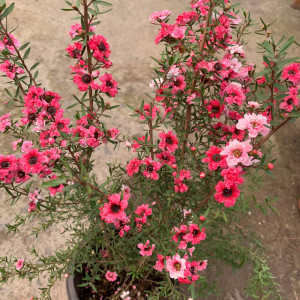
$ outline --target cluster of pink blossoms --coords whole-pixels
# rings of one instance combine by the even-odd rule
[[[92,52],[92,56],[98,62],[93,66],[93,70],[89,70],[88,65],[88,61],[82,58],[83,44],[79,42],[75,42],[67,47],[66,50],[70,57],[77,60],[76,66],[70,66],[73,76],[73,81],[78,87],[79,91],[86,91],[90,88],[94,90],[98,90],[103,93],[104,93],[110,97],[115,97],[118,92],[118,84],[116,80],[114,80],[111,74],[105,73],[104,75],[100,76],[99,68],[103,68],[108,69],[112,66],[112,62],[109,59],[111,53],[110,46],[107,41],[106,38],[100,35],[93,35],[88,42],[88,44]],[[82,34],[82,28],[80,24],[76,23],[77,24],[72,25],[69,33],[72,38]],[[94,27],[89,25],[89,32],[94,32]]]

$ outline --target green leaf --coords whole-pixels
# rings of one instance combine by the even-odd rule
[[[30,43],[28,43],[30,42],[26,43],[19,48],[19,51],[21,51],[25,49]]]
[[[31,50],[31,48],[28,48],[25,53],[23,59],[26,60],[29,55],[29,54]]]
[[[58,186],[65,183],[67,181],[63,178],[57,178],[59,179],[50,180],[52,181],[44,182],[42,185],[42,187],[51,187]]]
[[[279,52],[279,55],[283,54],[294,42],[295,39],[293,35],[292,37],[291,37],[284,43]]]
[[[112,6],[112,4],[108,2],[97,0],[96,1],[96,3],[104,6]]]
[[[1,20],[2,20],[6,17],[13,11],[14,7],[14,3],[13,3],[6,9],[5,10],[1,15]]]

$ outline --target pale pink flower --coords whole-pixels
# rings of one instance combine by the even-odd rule
[[[171,36],[176,39],[183,39],[185,36],[186,27],[185,26],[181,26],[175,25],[172,33]]]
[[[17,149],[18,144],[22,142],[22,139],[19,139],[14,142],[12,142],[12,147],[15,152]]]
[[[242,130],[248,130],[249,134],[249,137],[253,138],[257,137],[257,136],[260,132],[262,136],[266,136],[269,133],[270,129],[265,126],[269,126],[269,124],[267,121],[267,117],[260,114],[257,115],[253,113],[252,114],[248,114],[244,115],[244,118],[238,120],[238,122],[236,126],[237,129]]]
[[[233,167],[240,163],[246,166],[250,166],[253,163],[251,159],[248,154],[252,149],[253,148],[250,144],[249,142],[245,141],[246,142],[241,142],[237,140],[230,140],[228,144],[220,153],[222,155],[227,156],[226,160],[229,167]]]
[[[258,102],[254,101],[249,101],[247,105],[247,107],[255,108],[259,108],[260,106],[260,104]]]
[[[176,65],[172,65],[169,70],[168,75],[167,73],[167,78],[170,79],[172,77],[176,77],[180,75],[180,70],[177,66],[176,68]]]
[[[116,280],[118,276],[116,272],[111,272],[108,270],[105,275],[106,279],[111,282],[117,281]]]
[[[3,132],[5,131],[6,127],[10,127],[11,125],[10,116],[12,115],[9,113],[6,114],[0,117],[0,131]]]
[[[24,259],[18,259],[17,264],[16,262],[15,266],[17,270],[23,269],[22,268],[24,264]]]
[[[32,148],[33,148],[34,145],[33,144],[31,141],[24,141],[22,145],[21,150],[23,152],[27,152]]]
[[[149,21],[152,23],[153,23],[157,20],[162,21],[168,17],[171,13],[171,11],[169,10],[164,10],[160,12],[155,12],[150,15],[149,17]]]
[[[180,257],[178,253],[171,258],[167,258],[166,263],[166,269],[169,273],[170,277],[174,279],[178,279],[180,277],[184,277],[184,272],[186,268],[186,260]]]

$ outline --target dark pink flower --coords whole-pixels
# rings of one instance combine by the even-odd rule
[[[214,171],[218,169],[219,167],[221,168],[225,168],[227,167],[226,156],[221,155],[220,153],[223,149],[215,146],[211,146],[209,150],[205,152],[207,156],[206,158],[202,159],[202,162],[210,164],[208,166],[209,170]]]
[[[148,178],[150,178],[154,180],[158,180],[159,178],[159,176],[157,172],[161,167],[161,163],[153,161],[151,158],[146,158],[143,163],[146,165],[146,169],[143,171],[143,175]]]
[[[178,141],[177,136],[171,131],[169,131],[166,133],[163,132],[159,134],[159,136],[161,139],[161,140],[158,146],[159,146],[159,148],[164,150],[166,149],[171,153],[175,152],[175,151],[178,147]]]
[[[102,83],[99,88],[103,92],[110,95],[111,97],[115,97],[118,92],[118,88],[117,90],[118,85],[117,81],[114,80],[111,74],[107,74],[107,73],[104,75],[99,77],[99,79]]]
[[[120,220],[125,222],[127,217],[126,218],[126,214],[124,210],[127,208],[128,204],[128,198],[123,198],[125,199],[121,200],[120,194],[113,194],[109,196],[108,197],[109,202],[104,204],[100,213],[101,219],[105,220],[105,222],[109,223],[113,223],[116,221]]]
[[[189,233],[186,238],[187,241],[190,242],[194,245],[198,244],[206,238],[205,228],[202,228],[202,231],[196,224],[192,224],[190,225],[189,226]]]
[[[137,173],[139,170],[140,166],[142,162],[143,161],[141,161],[136,158],[135,158],[129,162],[126,167],[127,174],[131,177],[133,176],[133,174]]]
[[[223,203],[225,207],[229,207],[234,205],[236,201],[240,194],[240,192],[237,186],[237,184],[229,180],[227,180],[223,182],[219,181],[215,188],[216,192],[214,196],[216,201],[220,202],[218,203]]]

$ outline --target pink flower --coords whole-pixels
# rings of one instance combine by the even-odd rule
[[[105,220],[105,222],[109,223],[113,223],[116,221],[120,220],[125,222],[127,217],[126,218],[126,214],[124,210],[127,208],[128,204],[128,197],[124,197],[124,198],[125,199],[121,200],[120,194],[113,194],[109,196],[108,197],[109,203],[105,203],[100,212],[101,219]]]
[[[171,166],[176,162],[176,160],[175,156],[170,154],[168,151],[164,151],[164,152],[157,154],[156,153],[156,157],[160,160],[162,165],[167,164]]]
[[[164,261],[165,257],[162,255],[158,254],[157,256],[158,260],[156,262],[155,266],[153,268],[158,271],[162,272],[162,271],[164,268]]]
[[[256,115],[255,113],[250,114],[249,113],[244,115],[244,118],[238,120],[238,123],[236,124],[236,128],[240,130],[248,130],[249,134],[249,137],[253,138],[257,137],[257,136],[260,132],[262,136],[266,136],[269,133],[270,129],[265,126],[269,126],[269,124],[267,121],[267,117],[264,116],[260,114]]]
[[[136,214],[140,216],[140,218],[135,217],[135,219],[136,223],[141,224],[139,223],[145,224],[147,221],[147,217],[151,215],[152,213],[152,209],[148,207],[150,206],[147,204],[143,204],[139,206],[138,206],[135,212]]]
[[[178,249],[186,249],[187,245],[188,237],[188,227],[185,225],[181,225],[179,230],[177,227],[172,228],[175,233],[175,236],[174,234],[172,238],[177,244],[179,241]]]
[[[300,64],[298,63],[292,63],[283,69],[282,76],[282,77],[285,81],[286,79],[293,83],[295,85],[297,85],[300,81]]]
[[[82,31],[82,27],[81,24],[77,23],[73,25],[71,25],[71,28],[69,32],[70,37],[73,38],[76,36],[81,35],[83,30]],[[89,26],[89,32],[94,32],[95,30],[95,26]]]
[[[210,118],[212,118],[214,117],[218,119],[220,118],[223,111],[224,111],[225,107],[222,103],[222,106],[221,103],[217,100],[208,100],[210,101],[205,101],[206,108],[209,113]]]
[[[129,162],[126,167],[127,174],[131,177],[133,176],[133,174],[137,173],[139,170],[140,166],[142,162],[143,161],[141,161],[136,158],[135,158]]]
[[[111,272],[108,270],[105,275],[105,276],[108,281],[112,282],[116,281],[118,276],[116,272]]]
[[[299,98],[297,97],[298,93],[298,88],[291,87],[287,93],[285,94],[287,95],[284,99],[284,101],[280,103],[279,107],[282,109],[287,111],[290,112],[295,108],[293,107],[298,107],[299,103]]]
[[[238,140],[230,140],[228,144],[220,153],[221,155],[225,155],[227,156],[226,160],[229,167],[233,167],[240,163],[246,166],[249,166],[253,163],[251,159],[248,154],[252,149],[252,145],[248,142],[247,141],[243,142],[239,142]]]
[[[17,263],[15,265],[16,269],[19,270],[23,268],[24,263],[24,259],[18,259]]]
[[[227,180],[223,182],[219,181],[215,188],[217,192],[214,194],[215,200],[219,202],[219,203],[223,203],[225,207],[229,207],[234,205],[236,201],[240,194],[240,192],[236,184],[229,180]]]
[[[187,241],[190,242],[194,245],[198,244],[206,238],[205,228],[202,228],[202,231],[196,224],[192,224],[190,225],[189,226],[189,233],[186,238]]]
[[[251,108],[259,108],[260,106],[260,104],[258,102],[254,101],[248,101],[248,102],[247,106]]]
[[[155,248],[155,244],[150,245],[149,246],[150,242],[148,239],[145,244],[140,243],[136,246],[140,249],[141,249],[139,253],[141,254],[139,255],[146,256],[151,256]]]
[[[30,149],[27,153],[23,154],[21,160],[22,158],[22,165],[26,173],[40,173],[44,168],[44,164],[48,162],[48,158],[41,152],[36,148],[32,149]]]
[[[171,13],[172,12],[168,10],[164,10],[160,12],[155,12],[150,15],[149,17],[149,21],[152,23],[154,23],[156,20],[161,21],[162,21],[168,17]]]
[[[150,104],[146,103],[145,102],[143,109],[146,116],[150,117]],[[152,109],[152,120],[153,120],[157,117],[157,113],[159,113],[159,109],[155,104],[154,107]],[[139,111],[140,115],[140,119],[142,120],[145,120],[145,117],[143,113]]]
[[[82,50],[83,46],[82,48],[82,43],[76,42],[75,41],[74,45],[70,45],[65,49],[68,53],[70,56],[70,57],[74,58],[81,59],[82,55],[81,54]]]
[[[174,279],[178,279],[180,277],[184,277],[184,272],[186,268],[186,260],[180,257],[178,253],[171,258],[167,258],[166,263],[166,269],[169,273],[170,277]]]
[[[266,82],[266,80],[265,76],[263,76],[261,77],[256,79],[258,84],[261,85]]]
[[[239,185],[243,183],[244,181],[243,177],[239,177],[244,173],[241,166],[239,166],[235,168],[231,168],[225,169],[221,171],[221,176],[225,179],[223,180],[228,180],[235,183],[235,184]]]
[[[118,85],[117,81],[114,80],[111,74],[107,74],[107,73],[104,75],[99,77],[99,79],[102,83],[99,88],[100,88],[101,91],[108,94],[112,97],[116,97],[115,96],[118,92],[118,88],[117,90]]]
[[[158,146],[159,146],[159,148],[163,150],[166,149],[171,153],[175,152],[175,151],[178,147],[178,141],[177,136],[171,131],[169,131],[166,133],[163,132],[159,134],[159,136],[161,139],[161,140]]]
[[[14,171],[17,170],[17,161],[15,156],[13,155],[8,155],[6,156],[0,155],[0,179],[3,178],[9,174],[9,173]]]
[[[227,167],[226,156],[223,156],[219,153],[223,150],[215,146],[211,146],[209,150],[205,152],[207,156],[206,158],[202,159],[202,162],[210,164],[208,166],[209,170],[214,171],[218,169],[219,167],[221,168],[225,168]]]
[[[6,128],[6,127],[10,127],[11,126],[11,122],[10,118],[11,114],[9,113],[7,113],[0,117],[0,132],[4,132]]]
[[[158,180],[159,178],[159,176],[157,172],[161,167],[161,163],[153,161],[151,158],[146,158],[144,161],[145,166],[146,164],[146,168],[143,172],[143,175],[148,178],[150,178],[154,180]]]
[[[10,79],[14,79],[17,73],[18,74],[23,74],[24,72],[24,70],[20,67],[14,64],[12,64],[7,60],[3,62],[5,63],[0,64],[0,71],[6,73],[6,77],[7,75]]]
[[[73,76],[73,80],[76,85],[77,85],[79,90],[82,91],[87,91],[89,87],[90,87],[95,90],[99,89],[99,86],[97,82],[95,80],[97,76],[98,78],[99,72],[100,71],[95,71],[90,74],[86,71],[83,69],[79,69],[77,73]]]
[[[245,94],[244,93],[240,84],[235,82],[231,82],[224,90],[222,93],[225,97],[225,99],[224,99],[229,105],[234,104],[236,104],[240,106],[244,103],[243,102],[246,98]]]
[[[9,38],[5,35],[3,39],[0,42],[0,51],[2,51],[6,48],[11,54],[15,54],[16,50],[14,49],[20,47],[21,45],[18,39],[17,39],[11,34],[9,34]]]
[[[99,61],[105,62],[106,59],[108,59],[111,53],[110,46],[107,42],[106,38],[104,36],[98,35],[94,35],[88,43],[91,49],[95,51],[93,51],[93,56]]]

